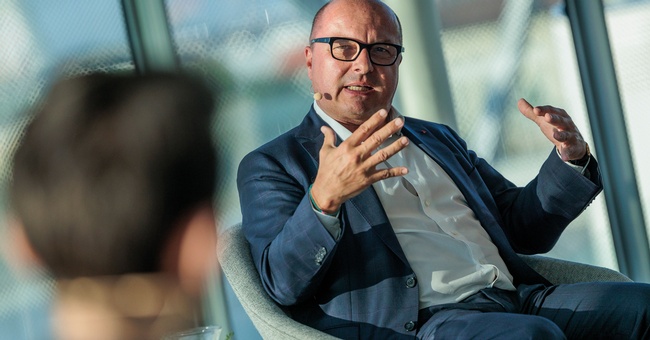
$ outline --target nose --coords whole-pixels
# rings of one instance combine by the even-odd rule
[[[374,70],[374,66],[371,61],[369,52],[367,48],[363,48],[360,53],[354,61],[354,70],[362,74],[366,74],[371,72]]]

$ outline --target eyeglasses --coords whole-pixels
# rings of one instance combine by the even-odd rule
[[[400,53],[404,52],[404,48],[399,45],[387,43],[381,43],[365,44],[349,38],[334,37],[318,38],[311,40],[311,43],[329,43],[332,57],[337,60],[350,62],[356,60],[363,49],[367,49],[371,62],[376,65],[383,66],[389,66],[395,63]]]

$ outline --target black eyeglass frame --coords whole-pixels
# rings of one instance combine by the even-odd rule
[[[372,55],[369,53],[370,60],[374,65],[383,66],[391,66],[396,62],[399,57],[399,55],[405,51],[404,47],[400,45],[389,43],[378,43],[366,44],[358,41],[354,39],[343,37],[324,37],[320,38],[315,38],[310,41],[311,44],[316,43],[326,43],[330,45],[330,53],[333,58],[340,61],[349,62],[356,60],[363,50],[363,49],[367,49],[369,52],[374,45],[387,45],[396,48],[397,52],[395,59],[391,63],[387,64],[376,63],[372,58]],[[340,39],[352,41],[358,44],[360,48],[357,53],[352,59],[348,60],[340,59],[334,56],[333,48],[333,44],[336,39]]]

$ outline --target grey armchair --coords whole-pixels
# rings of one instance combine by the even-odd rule
[[[260,334],[265,339],[335,339],[334,337],[295,321],[285,314],[265,292],[258,274],[253,263],[248,243],[243,234],[241,225],[237,224],[224,230],[219,237],[217,256],[225,276],[228,280],[235,294]],[[533,268],[553,283],[571,283],[593,281],[632,281],[619,272],[609,269],[536,255],[520,255],[524,260]]]

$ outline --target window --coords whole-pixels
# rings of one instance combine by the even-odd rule
[[[524,185],[533,178],[553,147],[534,123],[525,118],[517,109],[517,100],[523,96],[533,105],[551,105],[563,108],[569,113],[590,145],[594,145],[591,135],[569,23],[562,3],[558,1],[541,2],[505,0],[483,1],[468,0],[464,1],[437,1],[442,21],[442,41],[460,135],[466,139],[469,147],[485,158],[505,176],[518,185]],[[556,257],[613,268],[618,268],[602,193],[587,210],[568,227],[550,255]]]
[[[36,103],[46,91],[52,76],[81,74],[97,70],[108,72],[131,72],[134,68],[131,58],[119,1],[64,1],[24,0],[0,0],[0,91],[0,217],[5,221],[7,183],[10,179],[11,158],[21,132],[29,120],[26,110]],[[0,336],[12,339],[48,339],[48,301],[52,294],[53,284],[41,273],[29,273],[25,277],[14,275],[4,258],[0,258]],[[0,234],[4,234],[7,228],[4,222],[0,224]]]
[[[166,0],[166,4],[172,35],[182,67],[202,74],[213,85],[220,90],[217,106],[221,116],[220,126],[214,126],[219,145],[227,160],[225,174],[219,184],[219,223],[221,227],[227,227],[241,220],[236,180],[237,167],[245,154],[298,124],[309,109],[313,99],[304,59],[304,47],[308,45],[312,17],[325,1],[300,1],[276,0],[257,2],[198,0]],[[208,304],[214,309],[210,314],[216,318],[215,324],[226,325],[222,314],[227,313],[235,336],[241,340],[259,337],[227,283],[224,288],[227,305],[223,305],[221,288],[216,281]]]

